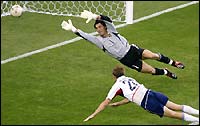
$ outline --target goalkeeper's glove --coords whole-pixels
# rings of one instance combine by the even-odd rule
[[[82,12],[81,13],[80,17],[83,18],[87,19],[86,23],[87,23],[91,20],[93,19],[96,20],[99,15],[95,14],[92,13],[92,12],[85,10]]]
[[[64,21],[63,21],[61,25],[63,29],[68,30],[72,30],[70,31],[76,32],[77,30],[73,25],[71,20],[69,18],[68,22]]]

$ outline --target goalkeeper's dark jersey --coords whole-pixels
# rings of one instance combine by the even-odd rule
[[[126,54],[129,51],[130,47],[130,46],[127,40],[122,36],[118,33],[109,17],[101,15],[101,20],[102,20],[106,23],[107,29],[109,33],[111,36],[104,38],[100,36],[94,36],[84,32],[79,29],[77,30],[76,34],[85,39],[94,44],[105,52],[109,54],[113,57],[117,59],[118,60],[122,59]]]

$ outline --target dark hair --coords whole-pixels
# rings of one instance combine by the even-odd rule
[[[125,71],[125,69],[121,66],[117,66],[113,69],[112,74],[117,78],[124,75]]]
[[[106,25],[104,21],[100,20],[96,20],[94,24],[94,28],[96,29],[96,24],[101,23],[105,28],[106,26]]]

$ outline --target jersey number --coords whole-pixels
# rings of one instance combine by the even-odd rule
[[[137,85],[136,82],[135,84],[133,80],[129,79],[128,82],[129,87],[132,92],[136,87]],[[125,84],[124,80],[123,83]]]

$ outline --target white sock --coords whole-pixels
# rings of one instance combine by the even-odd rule
[[[170,61],[168,64],[172,65],[173,61],[171,58]]]
[[[199,115],[199,110],[193,108],[187,105],[183,105],[183,107],[182,111],[188,113],[188,114],[192,114]]]
[[[164,69],[164,75],[166,75],[168,73],[167,70]]]
[[[183,114],[183,120],[193,122],[199,122],[199,118],[197,117],[195,117],[191,115],[184,113]]]

